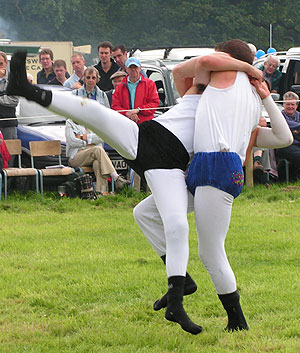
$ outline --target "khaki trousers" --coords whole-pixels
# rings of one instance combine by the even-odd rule
[[[104,192],[108,191],[107,179],[115,170],[110,159],[103,148],[99,146],[88,146],[84,149],[80,149],[77,153],[74,158],[69,160],[70,165],[73,167],[88,166],[92,166],[96,179],[96,192]]]

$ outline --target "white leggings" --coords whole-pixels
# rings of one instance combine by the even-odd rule
[[[186,272],[189,252],[188,240],[189,228],[187,217],[188,199],[188,193],[185,181],[184,172],[179,169],[157,169],[145,171],[145,176],[148,184],[153,194],[147,198],[134,208],[134,217],[137,223],[140,227],[150,243],[159,256],[166,255],[166,264],[167,276],[185,276]]]
[[[200,258],[208,272],[218,294],[228,294],[236,291],[236,280],[227,258],[225,250],[225,239],[229,227],[233,200],[233,196],[223,191],[211,186],[197,186],[194,200],[195,216],[198,238],[198,249]]]
[[[138,140],[138,127],[136,123],[126,117],[111,109],[105,107],[94,100],[81,97],[61,92],[52,91],[52,101],[48,109],[58,114],[69,118],[89,128],[113,148],[122,156],[130,160],[134,160],[137,154]]]
[[[188,195],[183,171],[179,169],[153,169],[145,172],[145,177],[150,188],[163,225],[165,242],[166,266],[168,277],[173,276],[185,276],[186,272],[189,251],[188,244],[188,236],[189,230],[187,218],[187,211]],[[52,101],[49,109],[54,112],[67,117],[89,128],[116,150],[122,156],[128,159],[133,160],[137,157],[139,127],[134,122],[115,111],[107,108],[92,100],[83,98],[60,92],[53,92]]]
[[[198,239],[198,246],[199,256],[209,274],[218,294],[228,294],[236,291],[236,280],[227,258],[225,251],[224,244],[230,221],[233,198],[231,195],[216,188],[208,186],[197,187],[196,191],[195,198],[188,192],[188,196],[187,213],[191,212],[195,209],[195,214]],[[158,255],[161,256],[166,254],[167,242],[163,222],[152,194],[136,206],[134,210],[134,216],[137,223]]]

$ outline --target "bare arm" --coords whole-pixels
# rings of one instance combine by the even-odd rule
[[[210,73],[213,71],[241,71],[245,72],[250,76],[255,78],[260,81],[262,80],[262,71],[255,68],[251,65],[247,63],[233,58],[227,54],[221,52],[217,52],[212,54],[204,56],[191,59],[176,66],[173,70],[173,75],[176,88],[178,92],[181,96],[186,93],[187,87],[187,80],[195,77],[195,84],[201,83],[207,85],[210,80]]]
[[[195,83],[202,83],[201,80],[206,79],[205,74],[203,77],[203,72],[222,71],[241,71],[247,73],[251,77],[255,78],[261,82],[262,80],[262,71],[257,69],[253,66],[243,61],[238,60],[225,53],[220,52],[216,52],[216,53],[198,58],[196,63],[195,74]]]

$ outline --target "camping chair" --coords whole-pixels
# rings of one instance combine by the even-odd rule
[[[37,193],[39,191],[38,186],[38,171],[34,167],[30,168],[22,168],[22,164],[21,159],[22,151],[21,140],[19,139],[13,139],[9,140],[5,140],[5,143],[9,152],[11,156],[17,156],[18,158],[18,167],[14,168],[16,167],[3,168],[4,184],[4,198],[6,201],[7,197],[7,191],[8,177],[16,177],[31,176],[35,176],[36,178],[36,189]],[[2,188],[2,182],[0,178],[1,185],[0,183],[0,191]],[[0,193],[0,201],[1,199],[1,191]]]
[[[65,176],[70,174],[74,172],[74,168],[63,166],[61,160],[61,141],[57,140],[51,141],[31,141],[29,142],[31,158],[31,164],[34,169],[34,157],[51,156],[58,156],[58,165],[54,166],[50,166],[43,169],[38,169],[39,174],[40,178],[40,191],[43,196],[43,178],[50,176]]]

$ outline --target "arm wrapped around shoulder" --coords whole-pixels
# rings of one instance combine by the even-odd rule
[[[271,148],[275,148],[286,147],[292,144],[293,141],[293,137],[289,127],[284,117],[270,95],[264,99],[263,98],[263,103],[267,112],[269,115],[271,123],[271,128],[267,128],[263,127],[259,129],[255,145],[258,147]]]

